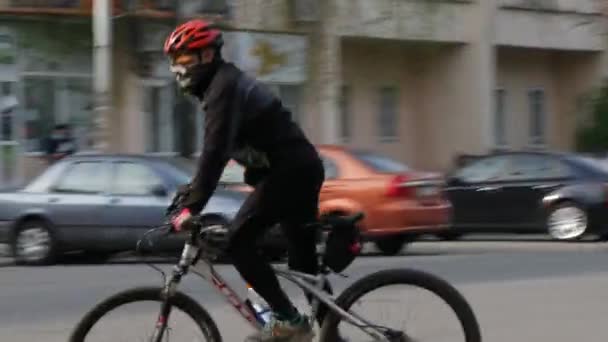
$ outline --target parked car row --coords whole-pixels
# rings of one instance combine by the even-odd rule
[[[194,163],[184,159],[126,155],[111,155],[77,154],[56,163],[23,188],[15,191],[0,193],[0,243],[9,243],[17,262],[23,264],[50,264],[59,256],[74,251],[85,252],[102,258],[113,253],[132,250],[146,231],[163,223],[164,212],[178,186],[189,181],[194,171]],[[442,182],[440,175],[414,171],[402,164],[378,154],[336,147],[320,146],[326,170],[326,180],[321,192],[320,208],[323,215],[343,215],[362,210],[367,214],[362,226],[365,239],[375,242],[385,254],[396,254],[406,242],[412,241],[418,232],[441,231],[448,229],[450,206],[441,190]],[[221,184],[202,214],[208,222],[227,226],[251,190],[243,182],[243,168],[232,162],[222,175]],[[265,240],[265,247],[280,255],[284,251],[285,246],[278,227],[274,227]],[[157,242],[156,250],[166,252],[180,251],[184,236],[171,236]]]
[[[558,240],[576,240],[591,232],[606,238],[606,207],[608,203],[608,164],[597,159],[574,154],[542,152],[511,152],[481,156],[446,175],[416,170],[378,153],[335,146],[318,146],[325,168],[326,178],[321,191],[319,206],[321,215],[347,215],[360,211],[367,213],[360,227],[364,238],[374,243],[384,255],[397,254],[404,245],[423,235],[432,234],[447,239],[455,239],[470,232],[546,233]],[[48,264],[64,253],[79,251],[103,257],[112,253],[132,250],[146,231],[163,223],[164,212],[178,186],[189,181],[194,171],[194,162],[185,159],[126,155],[95,155],[77,154],[53,165],[20,190],[0,192],[0,243],[9,243],[18,264]],[[227,227],[251,190],[243,181],[243,168],[232,161],[222,175],[221,184],[202,213],[207,222]],[[263,247],[280,255],[286,248],[280,229],[273,227],[264,241]],[[175,235],[157,241],[156,251],[171,253],[180,251],[184,235]]]

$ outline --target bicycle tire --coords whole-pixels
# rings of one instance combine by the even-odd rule
[[[347,311],[356,301],[368,293],[381,287],[393,285],[411,285],[425,289],[435,294],[448,304],[456,315],[462,327],[466,342],[481,342],[481,334],[478,322],[474,313],[469,304],[460,292],[454,287],[446,281],[436,276],[422,271],[409,269],[389,269],[370,274],[360,279],[346,288],[336,300],[336,304]],[[337,328],[342,318],[331,310],[325,318],[320,334],[320,342],[334,342],[339,340]]]
[[[70,337],[69,342],[85,342],[86,335],[90,332],[91,329],[104,315],[122,305],[143,301],[162,301],[161,295],[162,291],[162,287],[137,287],[120,292],[106,299],[99,303],[84,316],[77,325]],[[181,292],[176,292],[171,299],[171,305],[179,309],[188,315],[198,326],[208,342],[222,342],[222,338],[217,326],[207,311],[192,298]]]

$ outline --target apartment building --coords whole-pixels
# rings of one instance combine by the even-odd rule
[[[572,149],[581,98],[608,73],[608,27],[602,11],[603,1],[591,0],[528,1],[524,0],[402,0],[286,0],[178,1],[133,1],[115,1],[112,23],[112,111],[108,118],[109,151],[171,154],[184,149],[198,151],[202,143],[202,110],[177,92],[161,51],[163,39],[176,23],[191,17],[205,17],[218,22],[227,29],[225,56],[269,84],[293,112],[295,118],[316,143],[336,143],[379,151],[419,168],[446,170],[457,153],[480,153],[495,148],[541,148]],[[54,122],[72,122],[82,151],[90,149],[94,123],[92,85],[91,1],[18,1],[0,0],[0,90],[5,102],[14,104],[2,117],[3,136],[0,145],[3,152],[0,166],[5,182],[27,178],[45,165],[41,157],[43,139]]]

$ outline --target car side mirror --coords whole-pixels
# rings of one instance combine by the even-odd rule
[[[466,182],[460,177],[454,174],[450,174],[447,178],[447,185],[454,186],[464,185]]]
[[[158,185],[154,185],[151,189],[151,194],[158,197],[167,197],[168,195],[168,193],[164,186],[160,184],[156,184]]]

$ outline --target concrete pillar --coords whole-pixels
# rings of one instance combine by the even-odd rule
[[[317,80],[319,96],[319,119],[321,132],[320,137],[321,143],[328,144],[336,144],[340,142],[339,131],[339,103],[338,98],[342,81],[341,60],[341,39],[335,32],[332,26],[336,23],[332,20],[328,20],[331,16],[331,0],[322,5],[324,13],[322,27],[319,37],[319,60]]]
[[[107,151],[109,147],[108,123],[111,112],[111,97],[110,92],[112,68],[112,55],[111,51],[112,41],[112,33],[111,0],[94,0],[93,7],[93,60],[94,78],[93,82],[94,96],[94,108],[93,108],[95,128],[94,139],[94,149],[101,151]]]
[[[494,91],[496,84],[496,54],[494,42],[495,38],[495,20],[498,8],[496,0],[485,0],[479,2],[473,10],[471,23],[471,42],[467,49],[469,68],[471,72],[469,85],[471,89],[470,96],[471,104],[470,108],[471,112],[469,125],[478,132],[478,139],[468,139],[465,149],[468,153],[485,153],[494,146]]]

